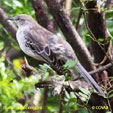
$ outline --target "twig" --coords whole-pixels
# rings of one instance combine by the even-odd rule
[[[10,58],[6,57],[7,62],[10,67],[13,71],[16,76],[17,80],[21,80],[21,78],[17,73],[14,68],[12,62],[11,63]]]
[[[45,87],[44,90],[43,103],[41,113],[46,113],[45,108],[47,104],[48,96],[48,87]]]
[[[77,7],[77,3],[74,1],[71,3],[76,7]]]
[[[102,66],[95,70],[89,72],[89,74],[93,75],[93,74],[101,72],[111,67],[112,65],[112,63],[109,63],[109,64]]]
[[[59,113],[63,113],[63,103],[65,95],[65,91],[64,93],[63,88],[61,92],[60,104]]]
[[[79,15],[78,15],[76,27],[75,27],[78,32],[79,25],[80,23],[80,19],[83,13],[83,9],[80,8]]]

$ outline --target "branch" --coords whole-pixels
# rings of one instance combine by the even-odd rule
[[[9,66],[12,70],[15,75],[17,80],[21,80],[21,78],[15,70],[13,65],[9,57],[6,57],[6,60]]]
[[[62,89],[61,93],[60,102],[59,113],[63,113],[63,105],[65,94],[65,93]]]
[[[109,64],[102,66],[97,69],[90,72],[88,73],[92,75],[93,74],[101,72],[111,67],[112,65],[112,63],[109,63]]]
[[[0,8],[0,22],[8,32],[9,32],[12,37],[16,39],[16,33],[17,29],[13,23],[9,21],[7,21],[8,16],[7,16],[3,10],[3,9]]]
[[[59,1],[61,0],[46,0],[46,2],[50,11],[52,14],[56,22],[59,26],[65,36],[67,40],[71,45],[73,49],[74,49],[77,54],[78,58],[83,66],[89,71],[93,70],[94,69],[96,68],[93,65],[93,63],[89,52],[82,40],[78,33],[75,29],[69,17],[66,12],[66,11],[62,6],[60,2]]]
[[[40,25],[44,27],[48,30],[54,33],[55,33],[54,24],[53,20],[50,20],[48,12],[44,4],[43,0],[32,0],[32,4],[35,11],[36,17],[37,20]]]
[[[77,19],[77,23],[75,29],[76,27],[77,32],[78,31],[80,22],[81,17],[83,13],[83,9],[80,9],[79,14]]]
[[[45,87],[44,90],[43,103],[41,113],[46,113],[45,108],[47,104],[48,96],[48,87]]]

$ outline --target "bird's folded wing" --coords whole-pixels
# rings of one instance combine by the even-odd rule
[[[34,54],[41,57],[41,58],[49,64],[50,64],[50,66],[54,69],[60,74],[62,74],[61,67],[61,65],[64,63],[62,61],[58,60],[57,60],[55,55],[50,48],[49,45],[41,43],[40,44],[41,39],[39,40],[37,39],[40,39],[36,37],[38,36],[34,33],[28,32],[26,32],[24,33],[26,41],[26,46],[29,47]]]

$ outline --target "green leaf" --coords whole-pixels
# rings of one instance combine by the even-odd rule
[[[103,38],[99,38],[98,41],[99,42],[103,42],[105,40]]]
[[[80,87],[79,86],[80,92],[81,90],[84,94],[89,95],[90,95],[90,91],[84,88]]]
[[[70,96],[69,93],[66,91],[65,90],[65,95],[69,100]]]
[[[73,11],[80,10],[80,7],[74,7],[70,10]]]
[[[107,37],[109,41],[110,40],[113,40],[113,37],[111,35]]]
[[[64,67],[73,68],[78,62],[79,61],[68,60],[64,66]]]
[[[76,113],[89,113],[89,111],[85,108],[83,108],[77,111],[79,112]]]
[[[0,42],[0,49],[1,51],[4,47],[4,42]]]
[[[106,19],[111,18],[112,18],[113,14],[113,9],[109,9],[111,10],[106,10],[105,13],[106,13],[105,17]]]
[[[112,94],[108,96],[108,98],[112,98],[113,96],[113,94]]]
[[[13,0],[14,5],[17,7],[21,7],[22,8],[23,7],[22,3],[16,0]]]

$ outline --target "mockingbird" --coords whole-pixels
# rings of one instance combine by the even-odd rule
[[[16,34],[17,40],[19,44],[19,45],[23,52],[29,56],[33,57],[35,59],[43,61],[46,63],[50,64],[50,66],[54,69],[60,74],[62,73],[60,67],[62,65],[69,59],[73,60],[77,60],[77,57],[76,57],[72,48],[69,43],[64,40],[61,38],[57,36],[51,32],[47,30],[38,24],[31,16],[25,14],[21,14],[9,19],[10,20],[14,20],[18,26],[18,29]],[[103,92],[97,83],[95,81],[83,67],[80,63],[77,63],[75,66],[75,67],[78,71],[90,84],[96,91],[103,95],[105,94]]]

